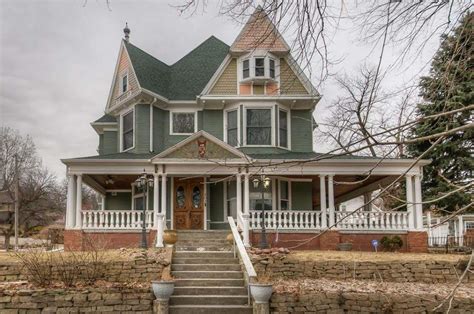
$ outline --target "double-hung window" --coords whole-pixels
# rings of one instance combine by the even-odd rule
[[[289,181],[283,180],[279,180],[279,186],[280,192],[279,197],[280,195],[280,210],[288,210],[289,208],[289,193],[290,195],[289,188]]]
[[[272,145],[272,119],[271,117],[272,113],[272,109],[252,109],[248,108],[246,111],[246,145]]]
[[[121,94],[125,93],[128,89],[128,72],[124,72],[126,73],[122,74],[120,82],[120,94]]]
[[[193,134],[196,130],[196,112],[171,112],[171,124],[172,124],[171,128],[172,134]]]
[[[278,128],[279,128],[278,132],[279,136],[279,146],[282,147],[288,148],[288,115],[287,111],[281,110],[279,110],[279,124]]]
[[[269,59],[269,74],[271,78],[275,78],[275,60],[271,59]]]
[[[265,65],[264,67],[265,62],[265,58],[255,58],[255,76],[257,77],[261,77],[265,76]]]
[[[129,149],[133,147],[134,141],[134,112],[133,110],[129,112],[122,116],[122,151],[124,151]]]
[[[238,131],[238,110],[227,111],[227,123],[226,127],[227,137],[227,143],[230,145],[235,147],[239,145],[239,141],[238,138],[239,138]]]
[[[242,64],[243,64],[243,77],[244,79],[249,77],[250,75],[250,63],[249,65],[250,60],[248,59],[246,60],[244,60]]]

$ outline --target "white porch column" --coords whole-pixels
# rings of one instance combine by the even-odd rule
[[[78,230],[82,228],[82,174],[78,174],[77,177],[76,182],[76,217],[75,226]]]
[[[105,195],[101,194],[100,196],[101,198],[101,209],[102,211],[105,210]]]
[[[326,198],[326,190],[325,175],[320,175],[320,200],[321,220],[321,227],[323,228],[327,228],[327,208],[326,203],[327,205]]]
[[[241,176],[240,171],[236,176],[236,199],[237,213],[239,217],[242,213],[242,187]]]
[[[67,199],[67,202],[65,228],[68,229],[73,228],[75,225],[75,201],[76,203],[75,196],[75,179],[74,175],[68,175]]]
[[[334,186],[333,175],[328,175],[328,195],[329,201],[328,199],[329,217],[329,226],[333,226],[335,222],[335,215],[334,196]]]
[[[458,227],[459,245],[462,246],[463,246],[464,230],[464,226],[463,217],[464,216],[460,215],[458,217]]]
[[[246,247],[250,247],[249,226],[249,216],[250,218],[249,211],[249,174],[245,174],[244,177],[244,214],[242,214],[243,226],[243,238],[244,246]]]
[[[163,172],[161,179],[161,206],[160,213],[162,213],[166,218],[167,206],[167,175],[164,173]]]
[[[426,218],[427,222],[427,227],[428,239],[428,243],[430,247],[433,243],[433,231],[431,227],[431,211],[428,211],[427,214]]]
[[[153,174],[153,201],[154,221],[154,228],[157,228],[158,226],[158,216],[157,216],[160,211],[159,208],[159,174],[155,174],[157,173]]]
[[[415,212],[413,202],[413,191],[412,176],[410,175],[406,175],[406,194],[407,210],[409,217],[409,229],[411,230],[415,229]]]
[[[422,200],[421,178],[421,176],[419,175],[415,175],[414,178],[414,190],[415,194],[414,198],[415,202],[416,224],[416,229],[420,230],[423,229],[423,221]]]

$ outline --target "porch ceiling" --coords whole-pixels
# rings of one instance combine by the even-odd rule
[[[99,185],[103,190],[108,190],[131,189],[131,183],[135,181],[140,175],[117,175],[95,174],[90,175],[84,175],[84,181],[90,185]]]

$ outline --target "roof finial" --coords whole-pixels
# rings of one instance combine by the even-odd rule
[[[128,24],[126,21],[126,25],[124,29],[123,30],[123,31],[125,35],[125,41],[128,42],[129,42],[130,29],[128,28]]]

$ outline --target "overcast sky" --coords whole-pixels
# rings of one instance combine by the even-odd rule
[[[187,18],[179,16],[178,11],[170,5],[171,1],[123,1],[111,0],[111,11],[107,7],[104,0],[89,0],[85,7],[83,0],[58,1],[42,1],[0,0],[0,125],[12,127],[32,136],[45,165],[59,176],[64,176],[65,167],[58,159],[82,156],[95,155],[99,138],[89,123],[100,117],[103,113],[110,87],[124,25],[127,20],[131,31],[131,42],[166,63],[172,64],[207,38],[213,35],[230,45],[238,34],[242,26],[226,17],[219,16],[211,0],[206,13]],[[345,58],[332,72],[354,71],[363,62],[376,63],[375,55],[369,55],[370,47],[354,43],[353,39],[357,30],[349,25],[342,25],[344,30],[337,33],[330,43],[331,52],[336,56]],[[431,56],[438,43],[436,39],[410,71],[402,73],[392,72],[389,84],[395,84],[412,77]],[[325,109],[337,95],[337,89],[330,80],[319,88],[323,98],[315,113],[318,120],[324,116]],[[389,48],[387,55],[388,63],[396,53],[395,48]]]

